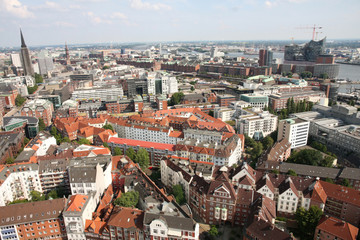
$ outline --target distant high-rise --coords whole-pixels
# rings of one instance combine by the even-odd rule
[[[66,61],[66,65],[70,65],[71,64],[70,59],[69,51],[66,41],[65,44],[65,51]]]
[[[53,60],[50,54],[46,51],[41,51],[38,58],[39,72],[42,75],[48,74],[48,72],[53,70],[54,69]]]
[[[212,47],[210,51],[210,57],[213,58],[217,57],[218,53],[218,48],[216,47]]]
[[[22,66],[24,71],[24,75],[34,75],[34,71],[32,65],[32,63],[30,57],[29,51],[25,43],[21,29],[20,28],[21,40],[21,58]]]
[[[259,52],[259,66],[271,66],[273,59],[273,52],[269,50],[261,49]]]

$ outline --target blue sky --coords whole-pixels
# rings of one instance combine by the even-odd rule
[[[20,46],[19,27],[22,27],[25,39],[29,46],[61,44],[66,41],[70,44],[113,42],[185,41],[200,40],[288,40],[292,37],[296,39],[310,39],[312,35],[312,29],[297,29],[315,24],[323,27],[318,37],[326,36],[331,39],[360,38],[360,29],[357,25],[360,21],[360,0],[354,0],[47,0],[0,0],[0,47],[15,46]]]

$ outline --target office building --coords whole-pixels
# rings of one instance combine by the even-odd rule
[[[272,65],[273,57],[273,52],[269,50],[261,49],[259,52],[259,66],[270,66]]]
[[[291,119],[286,119],[279,121],[278,134],[278,140],[285,138],[291,143],[291,147],[292,149],[300,147],[307,145],[309,130],[310,122],[308,121],[303,120],[299,118],[295,118]]]
[[[48,52],[43,51],[39,54],[38,61],[39,69],[39,73],[42,75],[46,75],[51,71],[55,68],[54,67],[53,60],[51,56]]]
[[[240,96],[240,100],[247,102],[253,107],[259,108],[262,109],[268,106],[269,99],[268,96],[260,95],[252,93],[248,93],[250,94],[241,94]]]
[[[74,100],[91,100],[98,99],[105,102],[112,102],[120,100],[123,98],[123,90],[121,86],[109,86],[105,87],[97,88],[94,87],[86,89],[86,88],[82,89],[78,89],[73,92],[71,98]]]
[[[12,64],[17,68],[23,67],[22,66],[21,59],[19,54],[17,52],[16,54],[12,54],[10,55]]]

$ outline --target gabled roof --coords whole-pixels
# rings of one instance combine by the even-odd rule
[[[354,240],[357,238],[358,233],[359,229],[356,227],[346,222],[336,218],[327,216],[323,216],[321,220],[320,220],[316,229],[320,229],[322,231],[330,234],[339,238],[339,239]]]
[[[114,226],[124,228],[126,229],[135,228],[142,231],[143,229],[143,225],[144,213],[142,210],[131,208],[119,207],[115,207],[108,222],[109,227],[110,226]]]
[[[67,204],[67,209],[66,207],[65,211],[74,212],[82,212],[85,204],[89,197],[85,195],[83,195],[77,194],[79,195],[74,195],[70,196],[69,200]]]

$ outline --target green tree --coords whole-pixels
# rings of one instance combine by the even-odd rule
[[[176,105],[180,103],[182,98],[184,97],[184,93],[180,92],[177,92],[173,94],[170,99],[169,104],[171,106],[172,106]]]
[[[346,178],[342,180],[340,184],[343,186],[347,187],[351,187],[349,179],[346,179]]]
[[[7,164],[13,164],[14,162],[14,158],[12,157],[10,157],[6,159],[5,162]]]
[[[290,72],[289,71],[286,75],[287,77],[292,78],[293,74]]]
[[[27,100],[24,98],[19,94],[18,94],[15,100],[15,105],[18,106],[18,107],[23,105],[23,103]]]
[[[293,152],[293,153],[287,161],[293,163],[301,164],[318,166],[323,158],[322,154],[319,151],[311,149],[304,149],[302,150]]]
[[[62,142],[65,142],[70,143],[71,142],[69,138],[68,137],[64,137],[62,140]]]
[[[118,156],[123,155],[123,153],[121,149],[122,148],[116,147],[115,146],[113,156]]]
[[[194,86],[191,86],[191,89],[189,90],[194,91],[195,90]]]
[[[297,222],[298,227],[301,239],[306,239],[304,240],[311,239],[312,240],[315,232],[316,227],[323,213],[321,209],[316,206],[311,206],[308,211],[301,207],[297,209],[296,213],[295,214],[295,218]]]
[[[253,161],[257,160],[260,155],[261,155],[263,150],[263,146],[261,142],[255,142],[255,144],[252,149],[251,152],[251,157]]]
[[[103,68],[101,69],[105,70],[110,68],[110,66],[103,66]]]
[[[56,136],[58,134],[57,131],[56,127],[54,126],[52,126],[50,132],[50,133],[52,136]]]
[[[41,118],[39,118],[39,124],[38,122],[39,127],[39,131],[44,131],[46,127],[46,126],[43,119]]]
[[[24,139],[23,146],[26,146],[29,142],[30,141],[26,136]]]
[[[293,176],[297,176],[296,172],[294,170],[290,169],[287,173],[287,175]]]
[[[43,83],[43,77],[39,74],[35,73],[35,81],[38,85],[38,83]]]
[[[252,147],[255,145],[256,141],[252,138],[251,138],[247,135],[245,135],[245,146]]]
[[[57,190],[54,189],[50,191],[46,196],[47,199],[52,198],[50,199],[55,199],[59,198]]]
[[[332,167],[333,165],[334,159],[335,161],[334,157],[330,156],[324,156],[322,160],[320,161],[319,166],[328,167]]]
[[[33,86],[35,87],[27,87],[28,91],[29,94],[33,94],[38,88],[38,85]]]
[[[215,225],[211,225],[209,232],[209,235],[213,237],[215,237],[219,235],[218,229]]]
[[[34,190],[30,192],[31,200],[32,201],[40,201],[45,200],[45,196],[40,192]]]
[[[128,191],[130,192],[122,193],[119,199],[118,197],[114,202],[115,205],[118,205],[124,207],[135,207],[137,204],[139,200],[139,192],[135,191]]]
[[[135,157],[134,162],[139,163],[140,167],[143,169],[145,169],[149,167],[150,163],[149,155],[148,153],[144,148],[140,148],[137,152]]]
[[[182,187],[180,184],[176,184],[178,185],[174,185],[172,189],[172,194],[173,194],[175,198],[177,203],[180,205],[182,205],[186,203],[185,195]]]
[[[108,129],[114,131],[113,126],[110,124],[105,124],[103,127],[103,129]]]
[[[103,145],[105,147],[109,149],[110,149],[110,148],[107,142],[104,142]]]
[[[270,136],[266,136],[266,137],[261,140],[261,141],[263,145],[264,149],[268,149],[268,148],[273,146],[274,142],[274,141]]]
[[[83,138],[78,140],[78,144],[82,145],[81,144],[91,145],[91,144],[90,140],[86,139],[87,138]]]
[[[132,160],[134,161],[136,156],[136,154],[133,148],[131,147],[127,149],[126,152],[126,156],[127,156]]]
[[[275,169],[271,171],[271,172],[275,174],[279,174],[280,173],[279,170]]]
[[[327,177],[325,180],[325,182],[326,182],[334,184],[334,181],[331,179]]]
[[[321,74],[320,74],[319,78],[324,79],[328,79],[329,77],[327,73],[323,73]]]

